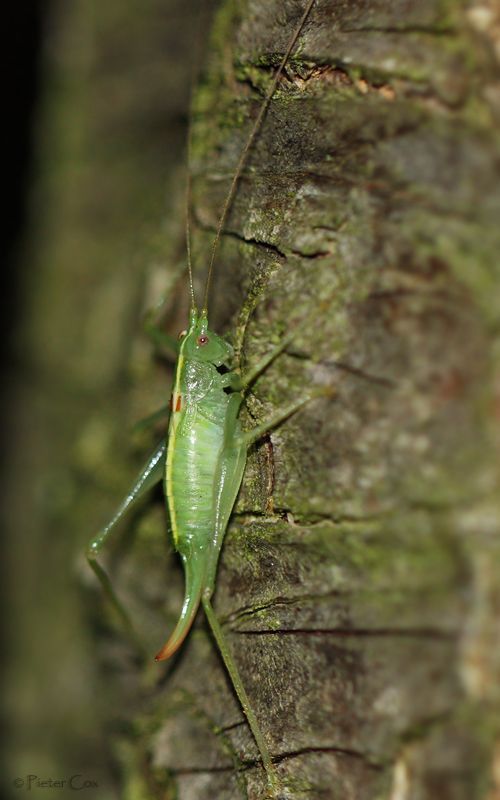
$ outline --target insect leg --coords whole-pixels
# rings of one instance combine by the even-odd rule
[[[246,461],[246,446],[240,439],[241,428],[237,417],[243,397],[239,393],[235,393],[230,396],[226,415],[224,444],[221,453],[218,470],[214,482],[217,489],[215,516],[215,537],[212,545],[208,553],[207,566],[204,587],[204,594],[210,597],[213,591],[215,584],[217,565],[222,544],[229,520],[241,483]]]
[[[167,351],[169,355],[173,357],[174,361],[177,357],[179,346],[179,342],[177,338],[170,335],[161,330],[151,319],[147,318],[144,324],[144,330],[157,348],[162,351]]]
[[[162,478],[165,458],[166,443],[162,441],[150,457],[122,502],[111,519],[90,542],[86,553],[88,562],[109,600],[122,619],[127,628],[135,635],[129,616],[114,592],[108,575],[98,562],[97,559],[100,552],[120,521],[134,504],[140,498]]]
[[[324,397],[334,398],[336,394],[335,390],[331,387],[320,387],[316,390],[309,391],[301,398],[286,405],[283,409],[261,424],[241,434],[241,438],[247,447],[256,441],[269,431],[276,427],[289,417],[298,411],[302,407],[312,400],[317,398]]]
[[[161,407],[151,414],[146,417],[142,419],[133,426],[133,431],[136,432],[146,430],[160,420],[168,416],[170,412],[170,403]]]
[[[292,340],[294,335],[292,334],[286,336],[259,361],[248,371],[245,375],[241,376],[241,380],[242,386],[246,387],[249,386],[286,347]]]
[[[257,745],[267,777],[270,789],[274,790],[277,785],[277,778],[269,750],[252,707],[235,662],[229,650],[221,627],[216,616],[208,593],[202,596],[202,604],[209,624],[228,673]]]
[[[218,560],[223,539],[241,482],[246,460],[246,446],[239,438],[240,431],[238,415],[242,400],[242,395],[236,392],[230,396],[226,417],[224,443],[220,460],[220,467],[214,483],[218,488],[216,503],[216,528],[214,541],[209,551],[202,600],[202,604],[215,640],[252,733],[256,742],[267,777],[270,788],[275,788],[276,778],[269,751],[239,673],[211,604],[211,598],[214,588]]]
[[[248,431],[242,432],[241,437],[247,447],[262,437],[266,433],[276,427],[306,404],[312,399],[310,395],[306,396],[294,402],[291,402],[280,411],[264,422]]]
[[[242,377],[237,370],[233,370],[220,376],[220,388],[227,388],[232,390],[235,392],[240,392],[244,385],[242,379]],[[241,398],[240,403],[241,405]]]

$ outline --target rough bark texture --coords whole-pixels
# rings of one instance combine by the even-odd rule
[[[336,387],[336,399],[315,400],[253,449],[222,555],[215,604],[283,780],[283,797],[370,800],[495,800],[500,792],[494,745],[498,732],[499,649],[494,635],[499,602],[498,403],[498,254],[500,247],[499,138],[494,126],[500,117],[500,20],[494,3],[318,0],[246,167],[225,231],[211,300],[211,324],[231,334],[244,363],[251,364],[293,326],[297,338],[254,385],[243,418],[248,426],[314,384]],[[107,671],[95,701],[112,721],[112,751],[120,769],[121,797],[193,800],[265,797],[265,787],[254,744],[202,619],[173,663],[143,669],[111,613],[97,645]],[[143,340],[131,347],[131,325],[142,289],[140,265],[150,261],[150,286],[167,270],[140,246],[134,264],[125,269],[114,249],[101,258],[107,273],[88,277],[89,245],[79,278],[88,313],[83,353],[68,381],[79,397],[99,393],[102,410],[87,411],[74,453],[80,475],[100,485],[98,509],[67,489],[61,515],[69,526],[70,508],[95,526],[102,521],[107,501],[125,487],[131,472],[122,419],[150,412],[168,389],[162,362],[152,363]],[[194,244],[197,287],[200,292],[213,230],[233,169],[276,63],[304,7],[296,0],[221,2],[215,19],[207,63],[196,94],[193,124]],[[160,494],[138,514],[110,560],[114,581],[153,654],[176,620],[182,597],[182,573],[166,539]],[[172,271],[164,323],[173,333],[183,326],[187,304],[184,282]],[[54,345],[48,319],[44,347],[46,376],[71,352],[66,340]],[[102,622],[106,611],[89,581],[87,599]],[[163,149],[150,152],[149,171],[163,170]],[[109,217],[92,226],[98,248]],[[118,192],[115,185],[105,203],[114,216]],[[171,232],[170,263],[182,236]],[[111,135],[103,169],[115,157]],[[148,203],[148,181],[134,203]],[[138,462],[148,437],[137,442]]]

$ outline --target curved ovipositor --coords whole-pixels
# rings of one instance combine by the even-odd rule
[[[206,570],[206,558],[195,560],[194,558],[188,559],[182,557],[185,577],[185,597],[180,615],[174,630],[165,644],[155,656],[155,661],[162,661],[171,657],[181,646],[191,627],[200,604]]]

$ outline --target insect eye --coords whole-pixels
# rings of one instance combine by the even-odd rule
[[[187,330],[185,329],[181,331],[180,331],[178,335],[178,340],[179,340],[183,339],[186,335],[187,334]]]
[[[207,344],[209,340],[207,336],[205,335],[200,335],[197,340],[198,344],[203,346],[203,345]]]

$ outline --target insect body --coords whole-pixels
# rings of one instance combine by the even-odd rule
[[[235,373],[220,374],[216,368],[228,363],[233,349],[208,328],[207,316],[192,311],[189,328],[181,341],[173,390],[164,482],[174,541],[183,562],[186,580],[185,600],[178,623],[170,639],[157,656],[157,660],[168,658],[180,645],[188,631],[202,596],[210,598],[213,590],[217,561],[225,530],[240,485],[246,458],[246,446],[237,417],[242,395],[225,392],[235,377]]]
[[[207,299],[215,251],[231,201],[249,149],[264,116],[282,71],[315,0],[308,0],[305,10],[269,89],[239,161],[219,222],[210,260],[203,309],[199,312],[195,302],[189,244],[189,227],[187,233],[191,305],[189,328],[183,334],[179,345],[167,442],[161,442],[149,459],[126,497],[111,520],[90,543],[87,554],[89,562],[112,602],[129,625],[128,617],[115,595],[108,578],[96,559],[107,538],[132,504],[153,485],[163,479],[175,546],[182,560],[185,576],[185,598],[176,627],[155,659],[166,660],[179,648],[189,630],[201,603],[260,752],[270,787],[274,789],[276,780],[269,750],[211,604],[219,556],[224,536],[243,476],[248,447],[306,403],[316,393],[309,393],[285,406],[270,419],[248,431],[243,432],[238,415],[246,390],[253,381],[290,342],[290,333],[244,376],[231,367],[232,347],[208,327]]]
[[[181,557],[185,574],[185,598],[177,625],[166,643],[156,656],[156,661],[168,659],[182,643],[190,628],[201,601],[214,636],[255,739],[271,786],[275,785],[274,770],[269,752],[235,663],[227,647],[224,636],[211,604],[218,560],[224,536],[242,479],[248,447],[306,403],[314,394],[309,394],[287,405],[270,419],[248,431],[242,430],[238,416],[245,390],[252,382],[286,346],[290,337],[285,337],[244,378],[235,370],[220,373],[217,368],[228,364],[233,352],[231,346],[209,329],[207,314],[192,308],[189,329],[183,334],[177,361],[167,446],[162,442],[148,460],[132,488],[112,519],[91,543],[87,554],[89,562],[111,600],[129,626],[128,616],[113,592],[106,574],[97,561],[97,556],[109,535],[133,503],[163,477],[175,545]]]

